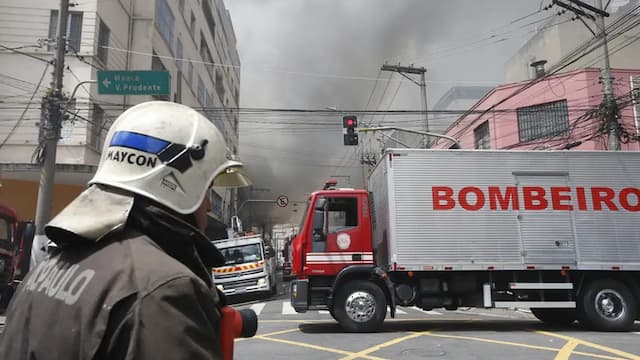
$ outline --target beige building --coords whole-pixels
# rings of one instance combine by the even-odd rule
[[[105,135],[111,123],[122,111],[135,104],[155,98],[183,103],[202,111],[223,133],[232,152],[237,154],[240,65],[232,23],[223,0],[83,0],[71,8],[66,33],[68,37],[64,76],[64,92],[68,97],[75,91],[73,99],[67,104],[68,116],[62,123],[57,154],[56,189],[54,196],[54,213],[83,189],[98,163]],[[40,169],[36,160],[43,154],[38,146],[41,120],[41,100],[50,87],[52,73],[59,0],[0,0],[0,42],[4,47],[0,49],[0,172],[0,201],[16,208],[22,218],[34,218]],[[98,70],[167,70],[170,75],[170,96],[129,95],[98,95],[97,74]],[[220,190],[215,193],[213,218],[225,223],[232,207],[232,194]]]
[[[534,61],[547,60],[546,67],[550,69],[557,64],[565,56],[594,36],[580,20],[571,21],[573,14],[567,13],[560,16],[554,16],[549,21],[541,23],[537,31],[531,38],[527,40],[519,50],[506,64],[506,83],[510,83],[535,78],[535,72],[531,65]],[[640,35],[640,28],[635,26],[616,38],[609,41],[610,64],[612,68],[623,69],[636,69],[640,67],[640,44],[637,40]],[[628,24],[637,21],[639,0],[613,0],[607,10],[611,15],[605,19],[606,27],[618,21],[626,14],[633,10],[633,14]],[[561,72],[566,72],[589,67],[601,67],[603,58],[603,52],[601,48],[585,56],[580,60],[564,68]],[[592,20],[584,19],[585,23],[597,34],[599,34],[598,28]],[[546,12],[551,15],[562,9],[554,7]]]

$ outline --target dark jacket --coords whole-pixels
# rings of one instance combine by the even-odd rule
[[[156,206],[148,205],[135,205],[124,229],[96,241],[82,238],[72,233],[46,233],[59,247],[49,259],[30,272],[16,292],[7,312],[6,327],[0,338],[0,359],[222,359],[219,341],[220,299],[212,284],[210,269],[219,259],[220,254],[203,234],[190,225]]]

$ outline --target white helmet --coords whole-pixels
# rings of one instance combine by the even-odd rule
[[[151,199],[181,214],[192,214],[200,205],[211,185],[218,186],[248,186],[248,181],[239,171],[242,163],[229,159],[230,154],[223,137],[219,130],[205,117],[189,107],[175,103],[159,101],[152,101],[133,106],[118,117],[108,132],[97,172],[88,184],[102,184],[125,190]]]

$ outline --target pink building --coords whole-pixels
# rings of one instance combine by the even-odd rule
[[[525,89],[530,80],[496,87],[475,104],[471,111],[458,119],[447,129],[446,134],[458,139],[464,149],[563,149],[569,144],[573,150],[607,150],[607,135],[604,131],[604,117],[599,108],[603,98],[603,87],[600,81],[601,71],[596,68],[587,68],[565,73],[554,75]],[[620,112],[619,121],[622,127],[621,150],[640,150],[638,139],[640,120],[640,102],[632,100],[640,98],[636,89],[640,88],[640,70],[626,70],[616,69],[611,72],[614,79],[614,93]],[[452,144],[448,141],[440,140],[435,143],[434,148],[447,148]]]

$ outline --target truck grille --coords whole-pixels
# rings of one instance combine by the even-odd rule
[[[264,272],[263,268],[257,268],[259,269],[255,269],[242,271],[230,273],[215,273],[214,275],[215,279],[224,279],[238,277],[242,276],[258,274]]]
[[[253,278],[255,279],[250,279],[246,280],[236,281],[224,284],[225,289],[230,289],[243,288],[257,285],[257,279]]]

